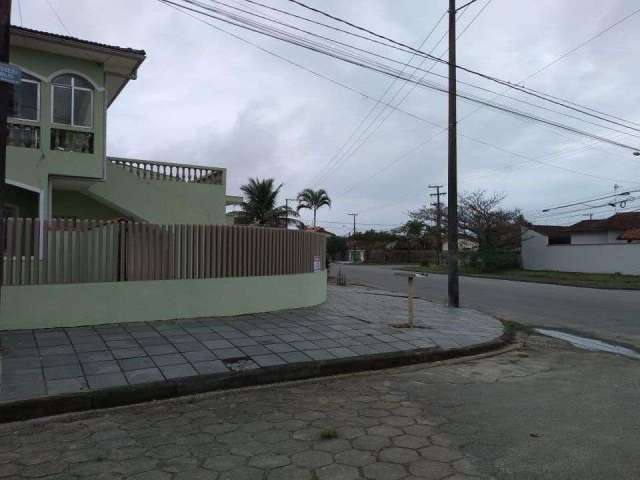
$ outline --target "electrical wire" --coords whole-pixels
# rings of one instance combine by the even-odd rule
[[[302,65],[293,61],[244,38],[221,28],[203,19],[171,5],[167,5],[172,8],[197,20],[221,32],[231,36],[264,52],[304,70],[316,76],[371,100],[376,101],[374,98],[358,90]],[[619,182],[626,182],[618,179],[613,179],[565,168],[551,164],[546,165],[553,168],[558,168],[569,172],[594,178]],[[397,108],[392,105],[386,104],[389,106],[412,117],[442,128],[443,127],[411,113]],[[483,145],[488,145],[501,150],[505,153],[517,156],[522,155],[507,150],[484,141],[480,141]],[[479,139],[461,135],[475,141],[479,141]],[[167,3],[162,0],[158,0],[162,3]],[[546,164],[543,161],[538,163]]]
[[[333,155],[324,167],[328,172],[332,167],[333,163],[339,158],[341,153],[351,142],[359,130],[371,116],[381,103],[383,99],[399,79],[394,78],[380,97],[376,101],[375,103],[352,132],[344,143],[340,147],[337,152]],[[446,12],[443,13],[421,43],[419,48],[421,48],[431,37],[446,15]],[[322,173],[318,178],[317,174],[311,181],[312,184],[316,184],[322,182],[326,177]],[[412,62],[416,55],[414,53],[406,64],[408,65]],[[395,97],[394,95],[388,103],[392,102]],[[358,141],[362,134],[361,134],[354,143]],[[402,86],[396,93],[396,95],[402,88]],[[382,111],[387,107],[383,107]],[[372,123],[377,119],[377,116]]]
[[[385,117],[379,122],[371,133],[349,153],[347,157],[338,165],[325,175],[324,179],[328,178],[339,166],[343,165],[375,135],[386,121],[396,110],[392,108]],[[488,0],[484,5],[456,37],[457,40],[462,36],[484,11],[493,0]],[[419,85],[413,84],[399,102],[395,103],[395,107],[400,106]],[[378,175],[382,171],[378,171],[367,179],[358,181],[354,186],[347,189],[344,193],[348,193],[358,186],[370,179]],[[446,38],[448,31],[445,31],[436,44],[428,53],[432,54],[442,41]],[[434,74],[430,71],[437,65],[435,61],[427,70],[422,70],[426,73],[419,79],[423,81],[427,74]],[[371,127],[382,116],[383,112],[381,110],[370,126]],[[400,92],[404,86],[404,84],[389,101],[392,102]],[[442,130],[435,135],[431,137],[429,141],[434,139],[440,134],[444,132]],[[422,148],[427,142],[422,142],[415,150]],[[447,47],[438,58],[442,58],[448,50]],[[428,59],[424,58],[419,66],[421,67]],[[459,19],[462,18],[467,9],[460,15]],[[394,161],[392,164],[398,163]]]
[[[589,113],[580,109],[573,107],[554,101],[551,96],[539,93],[520,85],[485,74],[457,64],[456,68],[471,74],[479,76],[486,79],[534,96],[550,102],[560,104],[566,108],[573,109],[585,114]],[[298,0],[287,0],[309,10],[329,18],[335,21],[340,22],[358,30],[363,31],[378,38],[380,38],[409,50],[417,50],[410,46],[365,28],[316,8],[310,6]],[[602,33],[606,32],[640,12],[639,8],[606,29]],[[419,53],[441,63],[448,65],[448,61],[431,56],[425,52],[417,51]],[[589,114],[598,118],[629,128],[627,125],[612,121],[597,115]],[[612,115],[606,114],[608,116],[614,118]],[[577,49],[583,47],[579,45]],[[596,35],[594,39],[600,36]]]
[[[62,19],[50,1],[51,0],[45,0],[51,10],[54,14],[58,21],[61,25],[67,34],[67,35],[71,36],[71,34],[69,30],[66,26]]]
[[[468,72],[481,77],[507,86],[507,88],[514,88],[522,93],[530,94],[549,102],[554,103],[579,112],[588,115],[628,128],[633,128],[623,124],[599,116],[603,115],[633,124],[634,123],[609,114],[603,113],[591,108],[582,106],[576,103],[561,99],[552,95],[540,92],[503,80],[458,65],[457,67]],[[448,61],[435,57],[430,54],[408,46],[402,48],[397,45],[405,45],[396,41],[396,45],[378,41],[369,37],[364,36],[298,15],[293,14],[284,10],[269,6],[253,0],[244,0],[244,1],[306,21],[347,34],[363,39],[377,43],[386,47],[394,48],[407,53],[414,53],[436,61],[441,63],[448,64]],[[194,0],[182,0],[182,1],[205,8],[210,8]],[[579,107],[599,113],[601,115],[595,115],[575,107]],[[208,0],[209,2],[218,3],[222,3],[217,0]],[[313,35],[318,36],[317,34],[310,32],[306,32]],[[299,30],[297,27],[290,27]],[[386,38],[382,36],[378,35],[379,37]]]
[[[394,78],[401,78],[409,82],[416,83],[420,86],[445,93],[449,93],[447,89],[443,86],[430,82],[419,81],[413,75],[405,76],[393,68],[373,62],[367,63],[355,58],[354,55],[344,55],[339,53],[334,49],[323,49],[303,39],[294,40],[285,36],[281,36],[266,29],[255,28],[246,24],[236,22],[208,13],[195,10],[198,13],[238,27],[287,42],[349,63],[363,67]],[[637,147],[612,140],[540,117],[513,109],[469,94],[459,93],[458,97],[466,100],[484,105],[502,112],[540,122],[584,136],[595,139],[633,151],[638,151]],[[163,3],[177,5],[176,3],[170,0],[157,0]],[[181,8],[191,9],[181,4]],[[192,4],[191,0],[182,0]]]
[[[18,0],[17,2],[20,25],[21,26],[23,26],[23,18],[22,5],[21,0]]]

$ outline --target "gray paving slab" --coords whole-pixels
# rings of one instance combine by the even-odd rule
[[[406,322],[406,298],[362,288],[329,287],[328,302],[316,307],[270,313],[221,318],[210,317],[206,318],[58,329],[0,332],[1,352],[0,402],[92,389],[99,389],[201,375],[208,375],[318,361],[326,361],[428,348],[457,348],[491,340],[502,335],[502,326],[497,320],[472,310],[451,310],[444,306],[420,300],[416,301],[416,325],[423,328],[405,329],[392,327]]]

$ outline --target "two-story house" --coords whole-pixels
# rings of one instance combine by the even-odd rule
[[[146,56],[145,51],[106,45],[70,37],[13,26],[11,30],[10,62],[20,67],[23,73],[22,82],[14,87],[14,101],[10,112],[7,157],[5,215],[11,217],[38,218],[68,218],[108,220],[120,218],[157,223],[187,223],[218,224],[231,223],[225,213],[226,205],[238,202],[240,198],[225,195],[226,171],[222,168],[107,157],[106,150],[108,109],[116,100],[129,81],[136,79],[138,70]]]

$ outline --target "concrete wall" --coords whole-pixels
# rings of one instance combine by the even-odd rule
[[[634,275],[640,275],[640,244],[614,243],[571,245],[559,245],[551,246],[547,245],[547,237],[536,232],[529,230],[522,233],[522,263],[524,269],[533,270],[542,270],[591,273],[618,273]]]
[[[190,280],[123,282],[84,284],[17,286],[3,287],[0,314],[0,330],[64,327],[214,316],[228,316],[312,306],[326,301],[327,285],[326,271],[314,273],[280,276],[244,277]]]

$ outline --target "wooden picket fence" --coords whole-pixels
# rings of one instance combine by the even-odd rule
[[[325,269],[325,236],[317,233],[282,229],[242,226],[210,225],[162,225],[133,222],[112,222],[92,220],[58,219],[49,220],[9,218],[5,220],[4,285],[22,285],[192,279],[299,274]]]

